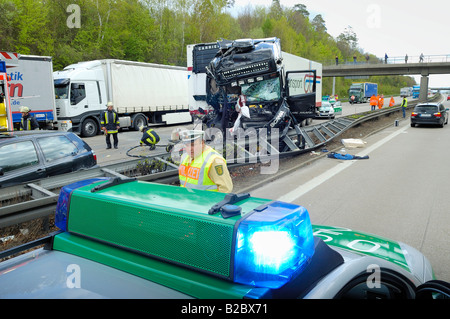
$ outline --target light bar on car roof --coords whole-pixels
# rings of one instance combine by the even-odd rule
[[[314,253],[314,243],[311,224],[307,210],[302,206],[252,197],[238,197],[245,198],[234,205],[241,209],[241,214],[225,218],[220,213],[208,214],[211,208],[224,200],[224,194],[130,180],[125,183],[106,182],[102,180],[88,180],[65,186],[61,191],[56,213],[56,225],[63,230],[114,246],[212,275],[239,283],[258,287],[279,288],[299,273],[308,263]]]

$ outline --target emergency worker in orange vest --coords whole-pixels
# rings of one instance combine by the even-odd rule
[[[375,110],[377,105],[378,105],[378,101],[377,97],[373,94],[371,98],[370,97],[370,101],[371,111]]]
[[[204,142],[204,131],[194,130],[180,131],[180,137],[185,147],[185,151],[181,159],[179,170],[179,178],[181,187],[228,193],[232,192],[233,186],[231,177],[227,167],[226,160],[218,153]]]
[[[379,97],[378,104],[378,108],[381,109],[382,109],[382,108],[384,104],[384,96],[383,94]]]
[[[394,98],[392,97],[394,96],[391,96],[390,103],[389,102],[389,107],[390,107],[394,106],[395,102]]]

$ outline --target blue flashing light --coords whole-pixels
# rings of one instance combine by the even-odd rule
[[[264,209],[256,210],[240,222],[237,232],[234,265],[234,281],[239,283],[276,289],[281,287],[302,270],[309,262],[314,253],[314,239],[308,212],[304,207],[292,204],[277,201],[268,204]]]
[[[76,182],[65,186],[61,188],[56,208],[55,217],[55,225],[60,229],[67,232],[67,216],[69,208],[69,201],[71,193],[76,189],[94,183],[101,181],[110,180],[110,178],[92,178],[94,179],[89,179]]]

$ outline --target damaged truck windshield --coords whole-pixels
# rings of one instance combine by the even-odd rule
[[[321,78],[322,68],[321,64],[290,54],[281,51],[280,38],[268,38],[264,39],[244,39],[232,41],[224,40],[214,44],[198,44],[188,46],[188,68],[192,73],[189,78],[190,102],[190,114],[200,119],[209,127],[216,127],[223,131],[232,128],[231,132],[237,128],[278,128],[281,132],[285,132],[296,125],[308,124],[315,115],[321,102]]]

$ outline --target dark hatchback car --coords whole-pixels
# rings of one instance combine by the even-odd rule
[[[448,114],[449,109],[444,107],[442,103],[425,103],[421,104],[417,104],[411,114],[411,127],[413,127],[417,124],[422,124],[439,125],[440,127],[444,127],[444,125],[448,123],[449,112]]]
[[[73,133],[67,132],[35,131],[23,131],[19,132],[0,133],[0,188],[47,177],[95,167],[97,163],[96,155],[89,145]]]

